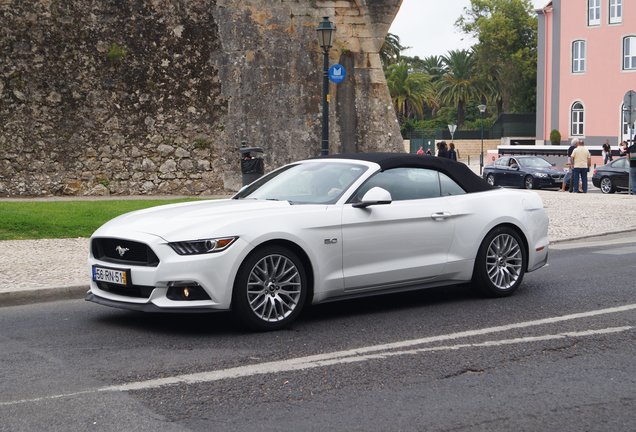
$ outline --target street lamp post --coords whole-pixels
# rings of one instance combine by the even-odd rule
[[[480,112],[481,122],[481,141],[480,162],[480,175],[482,175],[484,163],[484,152],[483,145],[484,141],[483,124],[483,119],[487,106],[483,104],[479,104],[478,108]]]
[[[323,51],[323,78],[322,101],[322,130],[321,155],[329,155],[329,79],[328,75],[329,65],[329,50],[332,46],[332,36],[336,28],[333,22],[329,21],[329,17],[324,17],[317,28],[319,43]]]

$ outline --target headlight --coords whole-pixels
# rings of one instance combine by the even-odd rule
[[[549,174],[545,173],[535,173],[536,177],[545,178],[549,177]]]
[[[213,253],[222,251],[228,248],[238,237],[227,237],[225,238],[207,239],[187,241],[177,242],[171,242],[167,244],[179,255],[193,255]]]

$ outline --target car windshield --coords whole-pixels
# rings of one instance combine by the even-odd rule
[[[234,198],[239,199],[259,199],[288,201],[293,204],[334,204],[350,186],[369,168],[359,164],[334,162],[313,163],[309,162],[289,165],[273,172],[240,191]]]
[[[552,167],[552,165],[544,159],[536,157],[537,158],[533,157],[534,158],[520,158],[519,161],[521,165],[525,167],[536,168],[548,168]]]

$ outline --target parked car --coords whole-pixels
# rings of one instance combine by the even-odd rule
[[[86,299],[107,306],[144,311],[167,312],[191,312],[231,310],[246,326],[263,331],[285,327],[297,318],[304,304],[470,282],[486,296],[508,296],[520,286],[525,273],[546,265],[548,254],[548,219],[539,194],[491,187],[462,163],[436,157],[386,153],[366,154],[335,155],[297,162],[279,168],[242,189],[232,199],[199,201],[155,207],[122,215],[101,226],[91,237],[89,262],[92,278]]]
[[[503,156],[498,159],[491,165],[484,167],[483,176],[487,183],[493,186],[506,186],[530,189],[549,188],[560,188],[566,173],[563,168],[555,166],[541,157],[535,156]]]
[[[617,191],[628,190],[629,184],[629,161],[624,157],[614,160],[605,165],[595,168],[593,172],[592,182],[595,187],[600,188],[601,192],[605,194],[615,193]]]

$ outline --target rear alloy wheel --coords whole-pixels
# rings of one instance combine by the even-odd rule
[[[527,189],[534,189],[534,178],[531,176],[529,175],[525,177],[524,182],[524,187]]]
[[[600,189],[602,193],[606,194],[610,194],[615,192],[616,190],[615,186],[612,181],[611,178],[607,177],[602,177],[600,181]]]
[[[495,179],[493,174],[488,174],[486,178],[487,183],[491,186],[495,186]]]
[[[255,330],[274,330],[282,328],[293,322],[301,312],[307,296],[307,284],[306,273],[302,262],[297,255],[287,248],[280,246],[269,246],[257,250],[245,259],[240,268],[235,282],[233,294],[233,311],[244,325]]]
[[[523,279],[527,263],[527,254],[523,243],[518,233],[509,227],[499,227],[492,230],[484,239],[478,251],[473,272],[473,284],[484,294],[491,297],[502,297],[510,295],[518,288]]]

